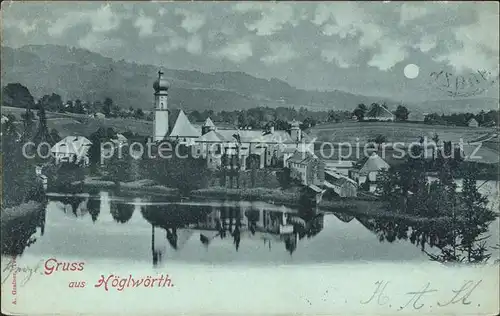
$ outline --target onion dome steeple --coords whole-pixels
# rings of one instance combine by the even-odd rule
[[[164,91],[168,91],[170,84],[163,76],[164,73],[160,70],[159,72],[158,70],[158,79],[154,82],[153,87],[156,93],[157,92]]]

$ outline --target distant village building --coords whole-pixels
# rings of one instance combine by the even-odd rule
[[[351,179],[346,176],[327,170],[325,173],[325,178],[324,185],[328,188],[332,189],[335,193],[341,197],[357,197],[358,185],[355,181]]]
[[[83,163],[84,165],[88,165],[89,163],[88,151],[92,143],[86,137],[80,136],[68,136],[63,139],[54,145],[51,149],[52,154],[55,159],[56,163],[67,162]]]
[[[377,179],[378,174],[383,170],[388,170],[390,167],[388,163],[381,158],[378,154],[374,152],[371,156],[364,159],[354,168],[350,171],[350,178],[354,180],[359,184],[365,183],[368,179],[373,184]]]
[[[379,107],[383,110],[376,116],[366,116],[365,115],[364,120],[368,120],[387,121],[393,121],[395,120],[395,116],[393,113],[383,106],[381,106]]]
[[[472,118],[468,121],[468,126],[471,127],[475,127],[473,128],[479,127],[479,124],[476,119]]]

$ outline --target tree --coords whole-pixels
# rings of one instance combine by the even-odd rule
[[[495,213],[491,210],[487,208],[488,199],[478,191],[476,177],[476,171],[470,170],[463,179],[463,187],[460,200],[462,204],[458,210],[459,226],[459,234],[461,238],[460,247],[466,254],[468,262],[482,262],[488,259],[490,255],[485,254],[486,249],[484,239],[480,237],[488,231],[489,224],[496,218]]]
[[[134,114],[134,116],[136,119],[140,119],[140,120],[144,119],[145,115],[142,109],[137,109]]]
[[[377,144],[379,146],[384,143],[387,142],[387,138],[386,136],[381,134],[377,134],[376,136],[369,139],[369,142],[373,142]]]
[[[84,110],[83,105],[81,100],[77,99],[76,101],[75,99],[74,107],[74,111],[72,112],[79,114],[83,114],[84,112]]]
[[[249,124],[249,120],[247,115],[245,111],[241,111],[241,112],[238,116],[238,126],[241,128],[246,128]]]
[[[52,129],[50,132],[50,136],[53,142],[57,143],[58,142],[62,139],[57,130],[56,129]]]
[[[313,118],[309,117],[308,117],[304,119],[300,126],[301,129],[304,130],[315,126],[317,122]]]
[[[54,139],[53,141],[48,130],[46,118],[44,105],[39,103],[38,108],[38,118],[39,116],[38,128],[33,140],[37,145],[43,142],[46,142],[53,146],[55,143]],[[42,153],[43,157],[44,156],[48,153],[44,152],[46,153]],[[46,150],[48,149],[44,147],[42,147]]]
[[[192,122],[199,122],[203,120],[203,116],[198,112],[200,111],[195,110],[190,113],[189,114],[189,120]]]
[[[438,149],[437,149],[439,145],[439,135],[436,133],[433,134],[432,140],[435,144],[436,145],[432,147],[432,155],[434,160],[438,159],[437,158],[437,155]]]
[[[26,108],[25,114],[24,112],[21,116],[21,117],[23,121],[24,128],[23,132],[21,136],[21,142],[25,143],[25,142],[34,140],[33,139],[34,134],[33,136],[34,129],[33,131],[34,126],[34,122],[35,116],[33,112],[30,108]]]
[[[2,106],[18,107],[23,108],[34,109],[35,105],[34,99],[27,87],[26,87],[19,83],[8,83],[2,90]]]
[[[357,106],[357,108],[353,111],[353,115],[357,117],[358,121],[363,121],[364,118],[367,110],[367,108],[365,104],[362,103]]]
[[[274,126],[275,130],[280,130],[289,131],[291,127],[291,126],[288,122],[281,119],[278,119],[274,120]]]
[[[9,184],[2,186],[2,208],[6,208],[18,205],[26,201],[33,200],[43,202],[43,197],[40,192],[44,190],[36,179],[35,172],[34,160],[26,158],[23,154],[22,147],[22,143],[17,142],[18,134],[14,127],[9,127],[10,122],[6,122],[6,126],[2,124],[2,168],[1,177],[4,184]],[[13,122],[12,118],[9,119]]]
[[[400,105],[399,104],[397,108],[394,112],[394,114],[396,118],[396,120],[401,121],[406,121],[408,118],[410,112],[408,110],[405,106]]]
[[[102,110],[103,114],[105,114],[107,117],[111,115],[112,108],[113,104],[113,100],[111,98],[107,97],[108,98],[105,98]]]
[[[45,95],[38,101],[38,105],[39,104],[45,108],[45,110],[53,112],[60,112],[64,111],[64,107],[63,102],[60,95],[53,93],[50,95]],[[36,107],[39,108],[39,106]]]

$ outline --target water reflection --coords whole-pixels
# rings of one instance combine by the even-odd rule
[[[1,249],[2,255],[19,256],[23,254],[26,248],[28,248],[44,235],[45,230],[46,210],[46,205],[42,204],[39,208],[34,211],[12,219],[2,220],[1,225]]]
[[[449,220],[431,221],[413,221],[390,218],[376,218],[365,216],[356,216],[357,220],[366,228],[376,234],[380,242],[387,242],[392,243],[398,240],[408,241],[419,248],[423,252],[432,260],[444,263],[462,262],[477,263],[482,263],[487,262],[491,255],[492,250],[495,250],[494,244],[489,244],[492,235],[478,236],[478,244],[472,248],[465,249],[461,246],[457,234],[456,225]]]
[[[93,192],[68,195],[50,195],[47,206],[25,216],[2,223],[2,254],[21,255],[25,252],[42,256],[72,255],[85,260],[96,257],[121,258],[125,260],[146,260],[157,266],[171,260],[218,262],[247,261],[258,262],[328,262],[344,260],[422,260],[435,259],[446,262],[455,254],[448,248],[454,237],[447,222],[418,223],[388,218],[351,215],[341,210],[332,214],[324,214],[315,209],[304,207],[296,209],[259,202],[217,201],[167,201],[160,197],[122,197],[113,192]],[[498,229],[493,234],[498,237]]]
[[[131,218],[134,212],[135,206],[131,204],[124,204],[122,203],[120,204],[112,202],[110,204],[110,208],[111,214],[114,220],[118,223],[119,223],[123,224],[128,222]]]
[[[305,237],[309,238],[319,233],[323,228],[323,214],[312,215],[307,212],[301,214],[284,211],[270,211],[261,206],[257,209],[247,209],[243,203],[238,206],[227,205],[211,206],[192,204],[185,205],[179,204],[170,204],[166,206],[143,206],[142,211],[143,216],[151,225],[151,243],[153,266],[161,263],[167,250],[166,241],[176,251],[181,250],[183,246],[195,233],[199,235],[199,240],[208,250],[214,239],[232,239],[235,251],[239,250],[241,244],[248,239],[261,240],[271,250],[273,244],[283,244],[285,249],[292,255],[296,249],[299,240]]]

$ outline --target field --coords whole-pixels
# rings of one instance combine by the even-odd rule
[[[385,136],[387,142],[405,142],[405,143],[417,141],[422,136],[427,136],[429,141],[436,132],[439,136],[440,140],[447,141],[458,142],[462,139],[466,142],[493,131],[493,128],[484,128],[480,127],[476,128],[436,125],[429,125],[421,123],[378,122],[346,122],[344,123],[331,123],[318,125],[309,130],[308,134],[319,141],[330,142],[350,142],[354,143],[357,141],[363,143],[376,136],[381,135]]]
[[[56,129],[62,137],[73,135],[79,135],[88,136],[102,127],[106,128],[111,127],[118,132],[122,132],[129,131],[144,136],[151,135],[153,127],[153,122],[148,121],[122,118],[112,118],[96,119],[84,114],[46,112],[47,122],[49,130]],[[21,116],[25,111],[26,109],[10,107],[2,107],[2,115],[11,114],[15,115],[17,120],[21,121]]]

